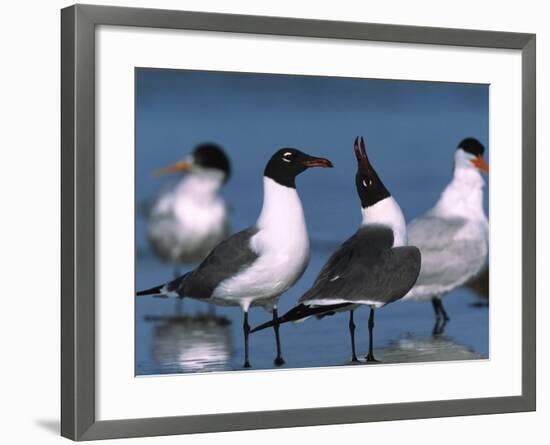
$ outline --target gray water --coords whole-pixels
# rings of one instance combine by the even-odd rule
[[[360,208],[354,185],[356,162],[353,155],[353,139],[358,135],[365,135],[370,159],[387,187],[400,204],[408,221],[431,207],[450,178],[454,148],[463,137],[474,136],[488,146],[488,86],[481,85],[215,73],[147,69],[136,71],[136,289],[142,289],[172,279],[173,268],[158,261],[149,249],[146,237],[146,211],[155,195],[179,178],[154,179],[149,172],[184,157],[199,142],[213,141],[222,145],[231,156],[234,172],[223,193],[230,206],[233,231],[238,231],[254,223],[262,204],[262,171],[271,154],[280,147],[294,146],[314,155],[328,157],[335,165],[334,169],[311,169],[298,178],[297,187],[303,203],[312,245],[310,264],[301,280],[280,299],[279,313],[289,310],[313,281],[330,254],[357,229],[360,219]],[[210,316],[207,304],[187,299],[180,304],[172,299],[136,298],[136,375],[241,369],[243,355],[242,312],[237,308],[216,308],[216,317]],[[468,289],[457,289],[443,300],[451,319],[442,335],[432,336],[434,317],[430,302],[397,302],[376,312],[375,351],[376,357],[385,363],[488,358],[488,308]],[[302,323],[282,325],[281,334],[285,367],[309,367],[347,364],[350,358],[348,316],[344,313],[319,320],[311,319]],[[273,332],[269,329],[252,335],[250,342],[251,363],[254,369],[272,368],[275,349]],[[358,353],[366,355],[368,309],[359,309],[355,314]],[[252,326],[267,320],[272,316],[260,308],[249,311]]]

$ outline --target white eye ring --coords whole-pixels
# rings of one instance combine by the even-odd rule
[[[291,162],[291,159],[286,158],[293,155],[292,154],[291,152],[285,152],[283,155],[283,161],[287,162]]]
[[[369,179],[368,184],[367,184],[365,180],[362,180],[363,185],[366,187],[371,186],[373,182],[371,181],[373,180]]]

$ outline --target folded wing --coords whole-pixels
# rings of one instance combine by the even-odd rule
[[[186,277],[182,282],[178,292],[181,296],[187,296],[195,298],[205,299],[210,298],[212,294],[219,284],[226,279],[230,278],[253,264],[258,257],[257,253],[250,248],[250,239],[259,231],[255,226],[235,234],[223,241],[216,247],[209,254],[199,266]]]
[[[414,246],[393,247],[393,233],[390,228],[383,226],[373,226],[369,225],[360,229],[339,248],[328,260],[311,288],[301,297],[300,302],[314,304],[348,302],[373,302],[380,306],[394,301],[404,296],[414,284],[420,271],[420,251]]]

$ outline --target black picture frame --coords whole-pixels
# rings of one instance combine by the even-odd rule
[[[536,36],[532,34],[301,19],[85,5],[76,5],[61,10],[61,150],[62,199],[61,219],[61,435],[74,440],[85,440],[286,427],[513,412],[534,411],[536,406],[536,290],[535,281],[536,251],[535,218],[536,214],[535,169],[536,97],[535,56]],[[95,28],[99,25],[108,25],[264,34],[307,37],[475,47],[515,49],[521,51],[522,69],[522,353],[522,392],[519,396],[305,409],[99,421],[95,417],[95,291],[95,123]]]

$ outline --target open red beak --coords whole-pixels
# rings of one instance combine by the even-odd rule
[[[303,165],[309,168],[312,167],[330,168],[334,167],[330,160],[323,158],[311,157],[309,158],[303,162]]]
[[[471,160],[472,164],[478,169],[481,171],[485,172],[487,175],[489,172],[489,167],[485,160],[484,161],[483,155],[478,155],[475,159]]]
[[[191,167],[191,162],[183,160],[176,163],[166,167],[158,169],[153,172],[153,176],[161,176],[174,173],[188,171]]]

